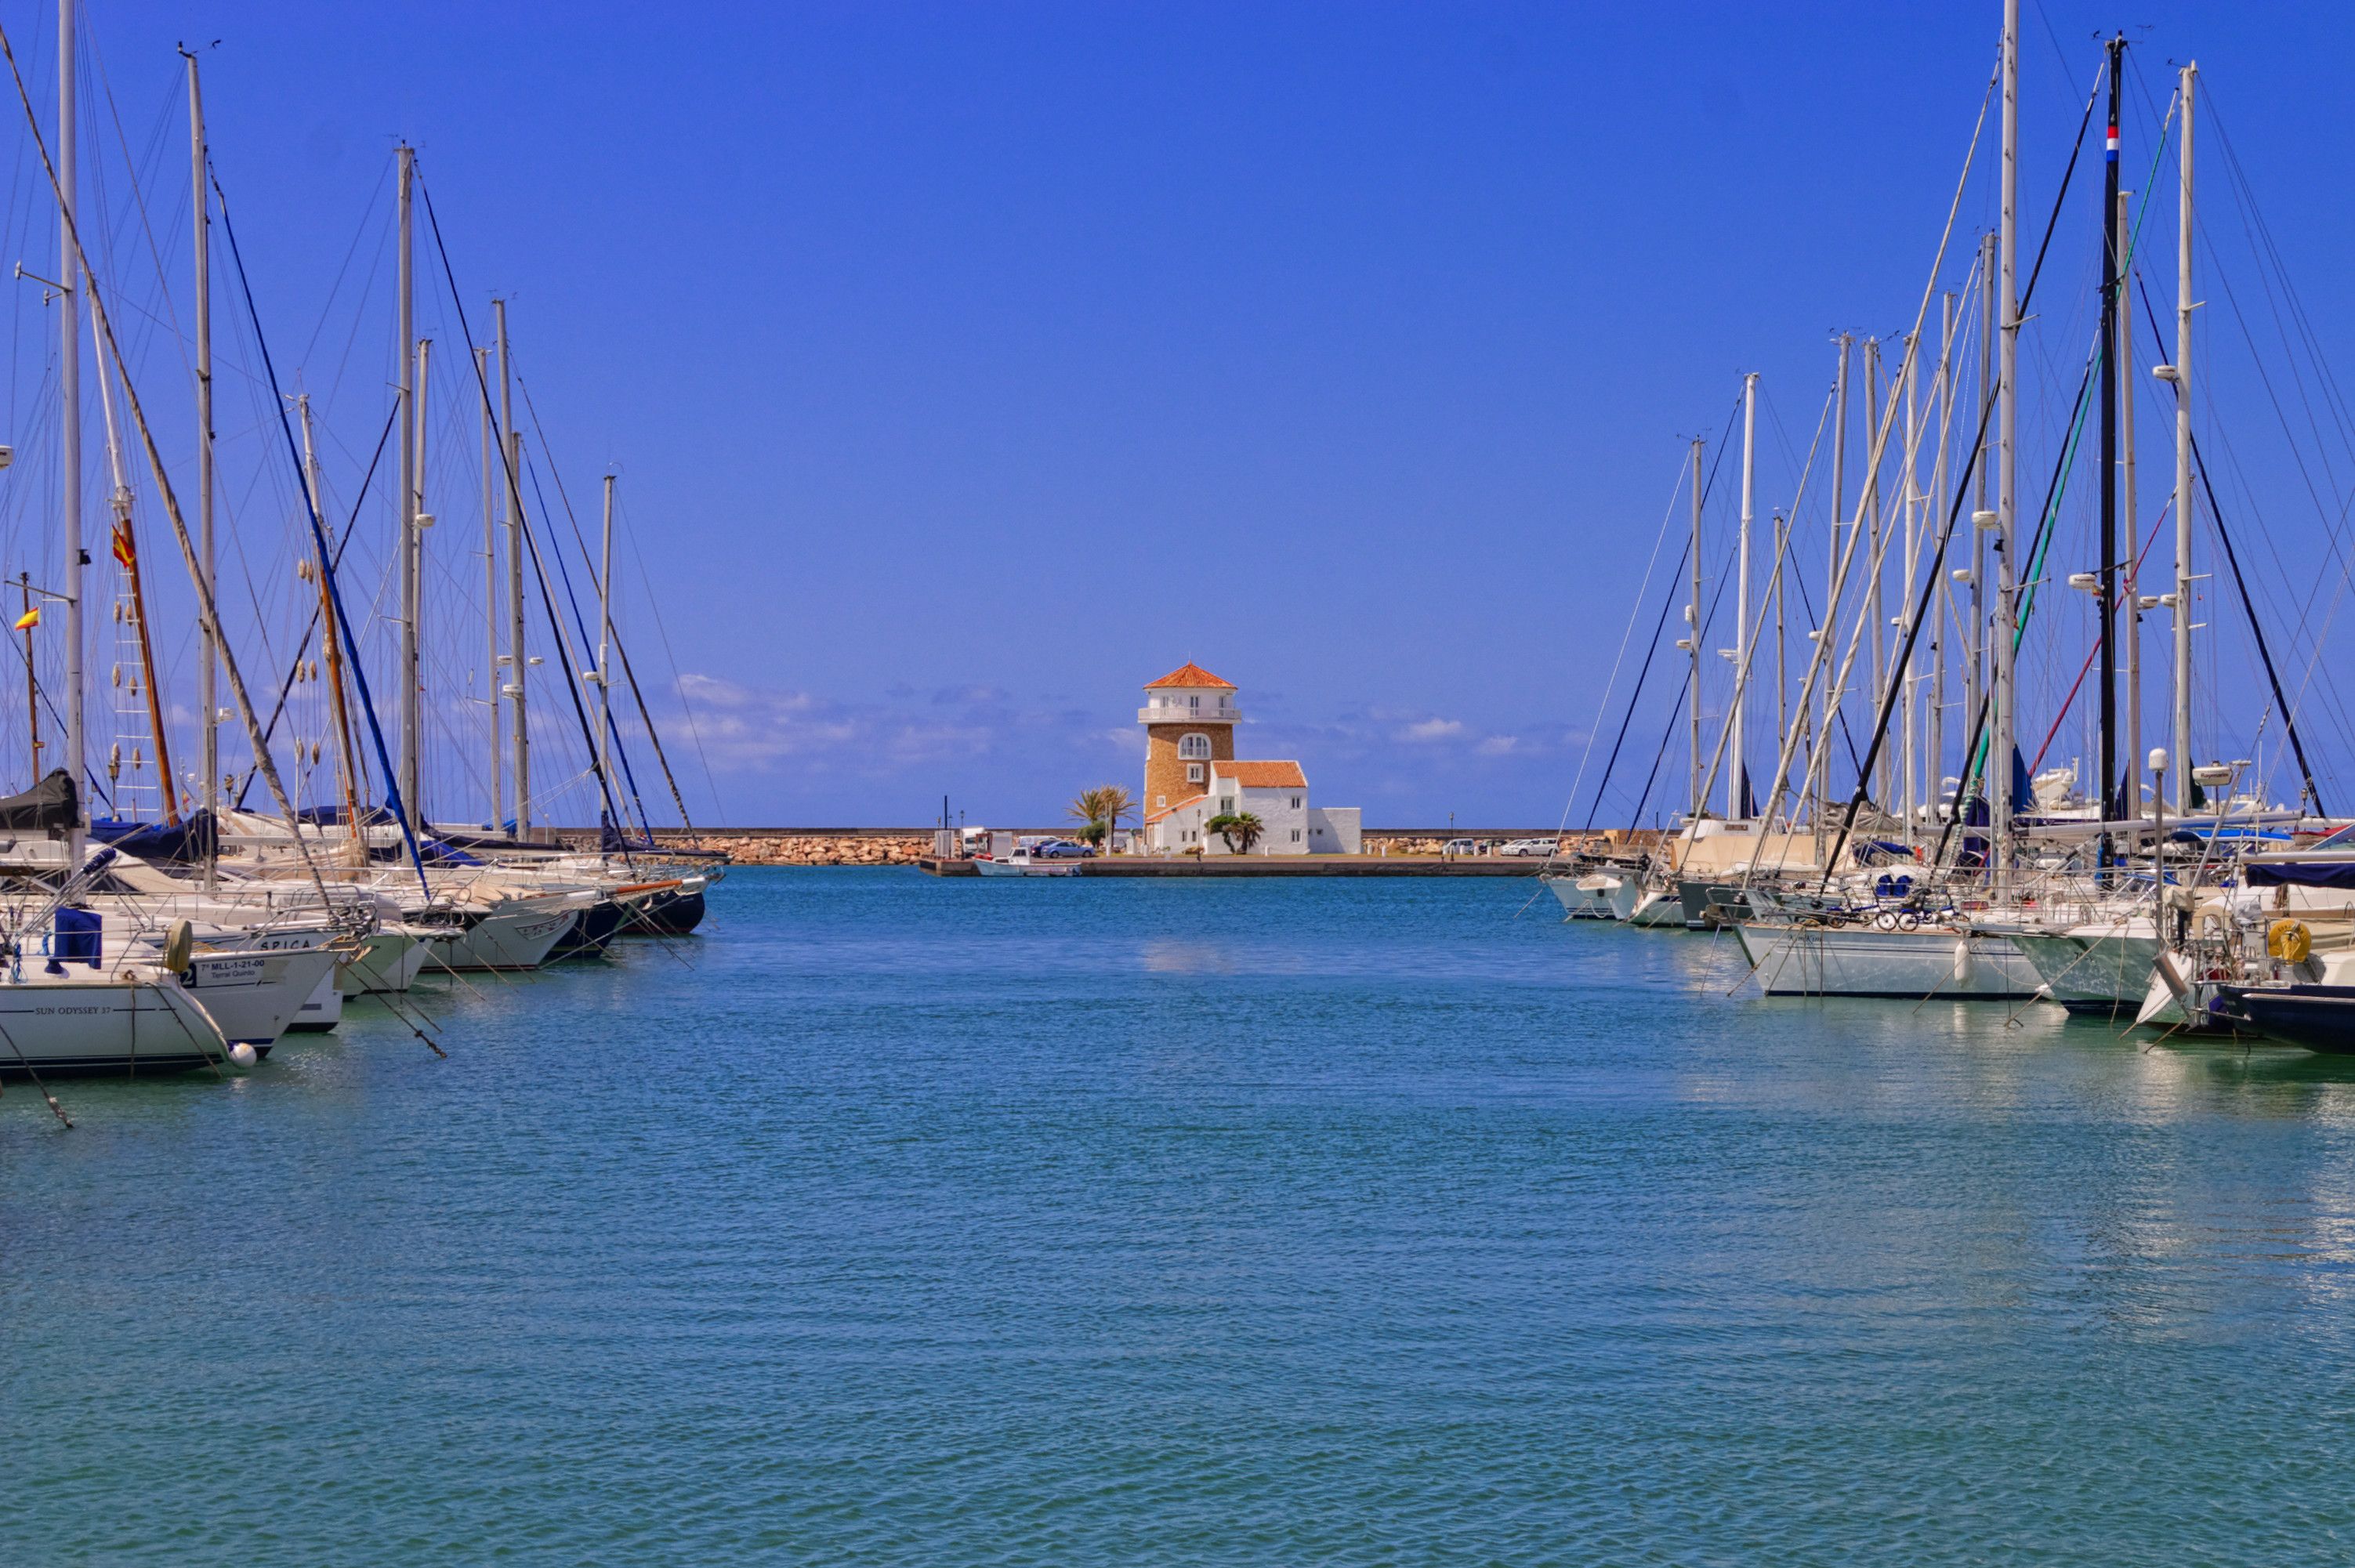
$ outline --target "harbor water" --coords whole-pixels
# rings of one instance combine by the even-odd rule
[[[8,1562],[1082,1563],[2342,1562],[2355,1556],[2355,1502],[2337,1463],[2355,1419],[2355,1061],[2141,1042],[2041,1008],[1756,999],[1728,939],[1560,923],[1531,884],[1488,881],[939,881],[909,870],[741,871],[716,891],[703,934],[540,974],[419,989],[451,1051],[440,1061],[386,1012],[356,1003],[338,1036],[289,1039],[250,1077],[57,1085],[78,1126],[63,1132],[21,1084],[0,1099],[0,1392],[11,1461],[0,1511]]]

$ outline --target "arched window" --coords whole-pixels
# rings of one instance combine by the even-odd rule
[[[1186,760],[1208,760],[1211,754],[1210,741],[1207,735],[1199,732],[1184,734],[1179,742],[1179,756]]]

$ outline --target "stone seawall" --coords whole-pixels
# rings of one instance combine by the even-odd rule
[[[722,852],[735,864],[788,866],[911,866],[932,852],[932,830],[926,828],[723,828],[689,833],[657,828],[655,841]],[[1368,855],[1439,856],[1451,837],[1445,830],[1368,828],[1361,837]],[[1589,845],[1597,849],[1620,848],[1654,840],[1658,836],[1650,830],[1615,829],[1562,836],[1565,849]],[[1550,830],[1458,829],[1452,837],[1490,843],[1554,837]],[[597,842],[594,829],[560,829],[556,837],[569,847],[590,849]],[[1019,835],[1067,832],[1065,828],[1013,828]]]

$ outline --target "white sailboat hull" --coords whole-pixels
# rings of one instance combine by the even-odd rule
[[[463,972],[536,969],[579,919],[588,897],[520,901],[491,910],[466,930],[433,933],[425,940],[431,951],[428,966]]]
[[[175,995],[165,985],[132,979],[42,980],[0,985],[0,1078],[177,1072],[220,1061],[223,1045],[184,994]]]
[[[1540,879],[1555,895],[1569,920],[1606,920],[1614,918],[1604,889],[1586,885],[1598,880],[1591,877],[1547,876]]]
[[[2132,1017],[2147,997],[2162,944],[2155,933],[2105,929],[2090,931],[2013,933],[2012,942],[2037,971],[2051,997],[2074,1014]]]
[[[411,932],[382,929],[367,937],[358,954],[338,971],[338,987],[346,996],[408,990],[431,955],[426,942]]]
[[[1625,918],[1629,923],[1639,927],[1684,929],[1687,923],[1681,897],[1674,888],[1653,887],[1645,890]]]
[[[1826,927],[1745,922],[1736,927],[1743,950],[1763,989],[1769,995],[1998,1001],[2028,1000],[2037,996],[2042,984],[2034,968],[2007,936],[1964,933],[1944,926],[1886,932],[1871,927]]]
[[[324,1032],[336,1029],[342,1019],[344,995],[337,982],[337,974],[333,968],[323,976],[310,997],[300,1007],[294,1019],[288,1027],[288,1032]]]

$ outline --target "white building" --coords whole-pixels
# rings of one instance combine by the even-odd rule
[[[1258,820],[1261,832],[1247,852],[1260,855],[1359,854],[1360,810],[1311,805],[1305,773],[1295,760],[1234,760],[1231,737],[1240,715],[1231,685],[1190,664],[1147,686],[1148,703],[1138,714],[1149,735],[1145,826],[1138,838],[1145,853],[1221,856],[1242,852],[1208,825],[1216,817],[1249,815]]]

